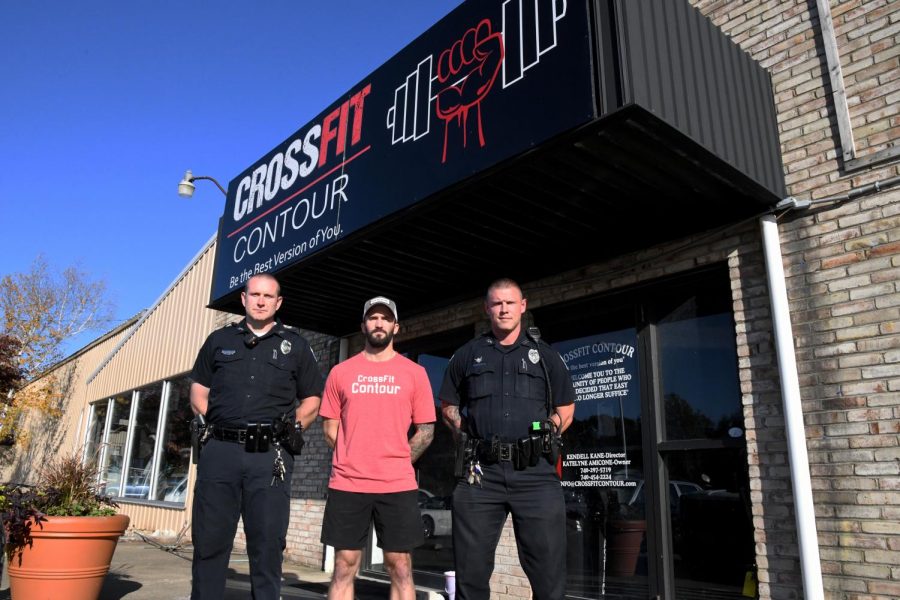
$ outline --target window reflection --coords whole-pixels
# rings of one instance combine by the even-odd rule
[[[106,418],[108,411],[108,401],[105,400],[92,405],[92,414],[91,419],[88,425],[84,453],[85,461],[99,464],[101,457],[104,430],[106,423]]]
[[[701,439],[724,439],[730,437],[743,437],[743,420],[737,366],[734,326],[730,311],[716,314],[703,314],[709,309],[695,297],[678,306],[659,325],[660,358],[666,419],[666,438],[670,440]]]
[[[156,494],[156,500],[184,503],[187,493],[187,483],[191,452],[190,435],[190,421],[193,415],[190,406],[190,380],[183,378],[171,383],[166,414],[164,421],[164,433]]]
[[[742,449],[673,452],[665,459],[670,476],[669,503],[672,521],[673,552],[677,595],[687,597],[699,590],[715,591],[723,598],[740,598],[746,590],[745,583],[754,579],[754,550],[752,516],[746,460],[746,452]]]
[[[138,390],[137,399],[137,409],[130,455],[128,475],[123,496],[130,498],[141,498],[145,499],[149,497],[153,464],[153,455],[157,434],[157,427],[161,401],[162,383],[157,383]]]
[[[129,393],[112,398],[112,415],[103,468],[100,474],[102,483],[101,487],[107,495],[116,496],[120,494],[122,468],[124,464],[125,450],[130,414],[132,393]]]
[[[746,450],[744,444],[743,419],[737,365],[734,323],[726,293],[695,293],[672,304],[658,326],[661,386],[664,402],[667,449],[662,454],[668,477],[667,499],[671,526],[672,552],[677,597],[691,597],[701,592],[724,598],[738,598],[755,595],[754,546]]]

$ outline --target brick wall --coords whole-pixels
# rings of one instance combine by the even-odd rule
[[[835,207],[784,224],[783,233],[786,271],[795,337],[822,561],[826,589],[836,598],[897,598],[900,592],[900,502],[900,292],[900,191],[893,191]]]
[[[787,182],[793,195],[812,193],[815,198],[848,190],[859,178],[845,177],[841,172],[839,140],[816,1],[792,0],[745,1],[733,0],[690,0],[693,4],[772,74]],[[890,0],[831,0],[831,11],[857,155],[863,157],[894,148],[900,139],[900,6]],[[880,176],[876,171],[859,176],[863,180],[874,180]]]
[[[781,222],[781,236],[795,340],[826,593],[833,598],[897,598],[900,592],[900,502],[900,286],[900,192],[891,191],[848,202],[827,203],[805,213],[788,215]],[[900,175],[896,160],[849,173],[844,168],[815,2],[750,2],[698,0],[695,4],[772,74],[788,193],[801,198],[825,198]],[[866,157],[895,148],[900,136],[900,2],[848,0],[830,2],[858,157]],[[750,467],[764,504],[754,507],[761,560],[761,598],[801,598],[797,580],[798,566],[791,491],[785,478],[780,402],[769,402],[778,392],[773,388],[754,400],[750,408],[767,422],[765,441],[757,431],[757,464]],[[746,385],[754,389],[775,374],[759,371]],[[765,334],[767,314],[746,322]]]

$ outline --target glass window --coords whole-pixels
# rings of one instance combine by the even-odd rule
[[[730,311],[714,312],[716,308],[707,298],[694,296],[672,309],[658,324],[662,395],[665,403],[666,440],[739,438],[743,436],[743,419],[737,369],[734,321]]]
[[[111,403],[112,413],[103,468],[100,473],[101,481],[101,488],[106,495],[115,496],[120,495],[121,477],[122,469],[124,465],[125,451],[130,415],[132,394],[130,392],[113,398]]]
[[[665,414],[665,440],[661,452],[669,482],[667,490],[676,596],[690,597],[702,591],[723,598],[740,598],[745,590],[745,583],[754,581],[755,558],[747,460],[738,374],[734,324],[727,292],[722,289],[697,289],[682,293],[680,299],[663,308],[658,325],[660,384]]]
[[[162,383],[156,383],[139,390],[137,394],[137,409],[131,445],[128,473],[123,497],[149,499],[153,468],[153,456],[157,434],[157,428],[161,403]]]
[[[184,503],[187,493],[187,482],[190,463],[191,448],[190,435],[190,422],[193,416],[190,406],[190,382],[186,377],[170,383],[166,414],[164,420],[164,429],[160,465],[155,499],[170,502]]]
[[[104,400],[91,405],[91,414],[88,426],[84,451],[84,460],[98,462],[101,457],[103,438],[105,431],[106,419],[108,412],[108,400]]]
[[[742,598],[746,581],[754,579],[755,558],[752,517],[746,461],[746,452],[742,447],[733,449],[697,450],[667,453],[665,459],[670,478],[669,503],[671,517],[676,591],[676,597],[691,597],[701,590],[718,593],[721,598]]]
[[[566,452],[563,464],[563,483],[566,509],[568,593],[584,597],[632,597],[646,591],[647,561],[639,369],[636,329],[632,327],[592,335],[554,344],[567,366],[576,389],[575,417],[564,437]]]

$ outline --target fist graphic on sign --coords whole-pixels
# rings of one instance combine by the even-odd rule
[[[466,31],[463,37],[441,53],[437,67],[437,78],[440,84],[450,84],[436,95],[436,114],[444,122],[445,128],[442,162],[446,162],[448,141],[452,121],[462,132],[462,146],[467,147],[466,132],[470,110],[474,109],[480,146],[485,146],[480,103],[491,89],[503,63],[504,51],[502,33],[493,31],[490,20],[484,19],[477,26]]]

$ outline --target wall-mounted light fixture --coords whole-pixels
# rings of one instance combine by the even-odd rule
[[[208,176],[193,176],[192,171],[191,170],[187,170],[184,177],[178,185],[178,194],[183,197],[188,198],[192,197],[195,189],[194,181],[199,180],[208,180],[213,182],[220,190],[223,194],[227,196],[227,192],[221,184],[212,177]]]

